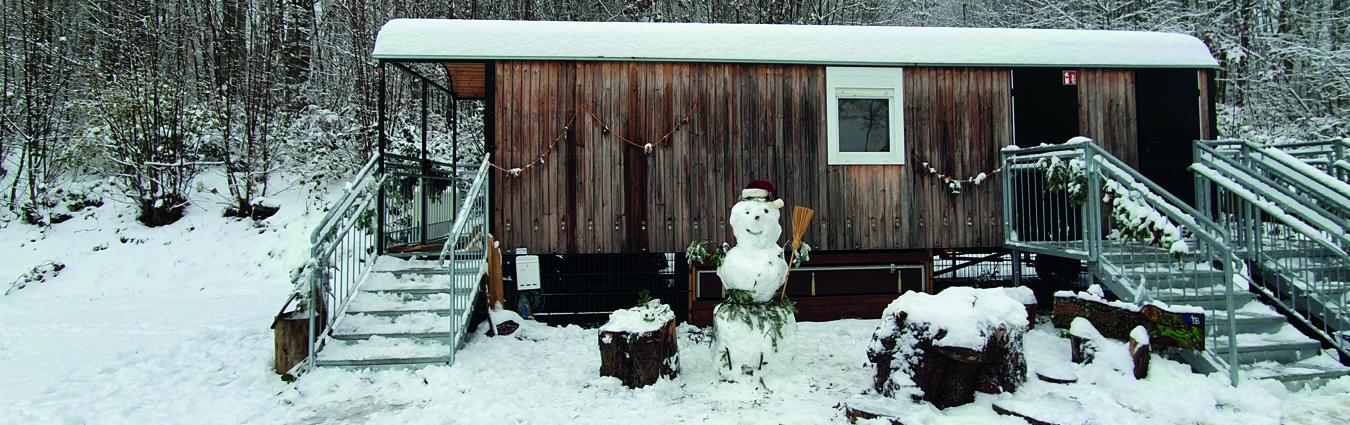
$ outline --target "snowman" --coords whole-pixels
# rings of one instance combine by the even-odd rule
[[[777,244],[783,230],[779,222],[783,201],[777,198],[773,185],[765,180],[753,180],[742,192],[739,201],[733,206],[729,220],[737,244],[727,252],[717,273],[727,291],[727,300],[714,309],[714,338],[712,346],[722,379],[734,381],[748,375],[753,376],[789,363],[792,357],[786,342],[796,331],[793,304],[779,296],[779,290],[785,282],[789,267],[783,257],[783,248]]]

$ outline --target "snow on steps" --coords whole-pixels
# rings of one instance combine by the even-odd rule
[[[1170,305],[1200,307],[1215,314],[1207,324],[1206,334],[1218,337],[1208,340],[1209,351],[1204,353],[1183,351],[1183,356],[1201,373],[1220,371],[1222,363],[1212,357],[1227,361],[1230,350],[1226,336],[1229,326],[1228,321],[1226,285],[1221,270],[1214,270],[1206,264],[1187,264],[1187,270],[1177,271],[1178,261],[1160,249],[1149,247],[1135,247],[1130,250],[1116,250],[1103,257],[1103,262],[1111,264],[1108,270],[1126,282],[1146,281],[1147,297]],[[1274,309],[1256,300],[1256,294],[1246,290],[1246,285],[1237,285],[1233,296],[1236,309],[1234,316],[1236,324],[1240,373],[1255,379],[1275,379],[1283,382],[1320,381],[1350,374],[1350,368],[1340,365],[1333,352],[1322,352],[1321,343],[1306,336]],[[1128,290],[1132,293],[1134,288],[1111,288],[1115,290]]]
[[[403,259],[384,256],[378,258],[371,272],[360,285],[346,312],[334,326],[326,343],[318,352],[316,365],[323,367],[368,368],[412,368],[453,362],[453,352],[463,337],[462,331],[457,334],[452,331],[452,323],[458,322],[461,328],[466,324],[474,299],[481,270],[468,270],[453,276],[435,260]]]

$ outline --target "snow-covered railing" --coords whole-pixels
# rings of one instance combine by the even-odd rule
[[[489,200],[488,174],[490,164],[486,156],[475,175],[472,183],[465,195],[463,202],[444,244],[439,258],[441,266],[447,269],[454,280],[455,293],[450,299],[454,305],[450,306],[450,310],[457,313],[451,315],[450,331],[453,345],[458,347],[465,335],[466,320],[457,312],[467,312],[472,310],[473,294],[479,289],[478,280],[486,269],[487,251],[495,248],[488,245],[488,222]],[[452,349],[449,363],[453,364],[455,350]],[[468,296],[462,296],[461,291],[468,292]]]
[[[1222,225],[1240,256],[1248,261],[1260,284],[1251,286],[1253,291],[1266,295],[1278,308],[1337,348],[1342,358],[1350,358],[1350,344],[1343,338],[1350,329],[1346,291],[1350,286],[1350,218],[1350,185],[1277,148],[1244,141],[1202,141],[1195,144],[1195,163],[1191,168],[1203,184],[1197,187],[1197,203]]]
[[[386,177],[379,168],[382,159],[377,153],[362,169],[353,180],[344,187],[342,196],[328,212],[311,233],[311,259],[306,267],[309,279],[309,294],[306,306],[310,320],[308,343],[310,356],[296,367],[313,370],[314,354],[323,345],[322,331],[332,328],[335,320],[340,317],[357,290],[357,286],[373,265],[378,254],[376,247],[378,236],[376,213],[380,188]]]
[[[1170,194],[1086,138],[1076,138],[1067,143],[1029,148],[1008,147],[1002,150],[1002,168],[1008,172],[1002,183],[1006,248],[1035,253],[1039,263],[1042,255],[1084,260],[1091,276],[1124,301],[1140,303],[1151,300],[1164,303],[1214,302],[1233,312],[1235,287],[1246,283],[1233,281],[1240,262],[1228,246],[1222,229],[1205,215]],[[1237,383],[1237,350],[1219,356],[1219,346],[1236,346],[1235,315],[1218,314],[1218,308],[1205,311],[1206,330],[1224,329],[1224,333],[1208,332],[1203,356],[1216,366],[1229,370],[1231,382]],[[1227,327],[1213,327],[1219,319],[1229,322]]]
[[[1350,179],[1350,166],[1350,158],[1346,158],[1350,153],[1350,139],[1334,139],[1294,142],[1281,142],[1264,145],[1249,141],[1239,140],[1228,140],[1213,142],[1206,142],[1216,146],[1232,143],[1241,144],[1247,144],[1279,150],[1300,161],[1343,181]]]

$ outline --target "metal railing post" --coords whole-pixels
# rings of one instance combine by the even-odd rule
[[[377,116],[377,139],[379,151],[379,161],[376,172],[379,176],[385,173],[386,133],[386,79],[387,69],[385,60],[381,59],[378,63],[379,82]],[[377,254],[383,254],[386,250],[384,233],[386,222],[385,212],[386,208],[386,195],[384,186],[382,183],[378,189],[376,227],[375,231],[376,237],[375,245]]]
[[[1098,152],[1095,151],[1095,145],[1084,145],[1083,150],[1087,169],[1090,176],[1087,189],[1088,193],[1086,204],[1088,211],[1088,219],[1085,226],[1088,230],[1087,240],[1089,245],[1088,254],[1089,267],[1095,268],[1100,260],[1102,245],[1103,219],[1101,188],[1104,183],[1102,176],[1101,165],[1097,159]]]
[[[1005,240],[1013,239],[1013,228],[1011,219],[1014,200],[1011,195],[1011,190],[1012,180],[1015,173],[1013,169],[1009,165],[1009,156],[1006,151],[1000,150],[1000,169],[1007,170],[1003,176],[1001,184],[1002,200],[1001,204],[1002,220],[1002,224]],[[1020,252],[1015,246],[1012,250],[1012,278],[1014,287],[1021,286],[1021,280],[1022,274],[1020,256]]]
[[[427,126],[428,104],[428,85],[427,80],[421,79],[421,132],[420,136],[421,148],[420,158],[421,162],[420,167],[420,173],[424,176],[429,175],[430,167],[428,162],[427,141],[428,130]],[[420,232],[419,245],[426,245],[428,240],[427,229],[428,231],[428,204],[429,198],[427,178],[419,178],[420,208]]]

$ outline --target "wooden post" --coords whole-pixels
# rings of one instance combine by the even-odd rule
[[[504,302],[502,259],[500,251],[496,246],[493,237],[489,235],[486,242],[488,270],[487,276],[488,282],[488,292],[487,302],[489,310],[496,310],[501,308]]]

